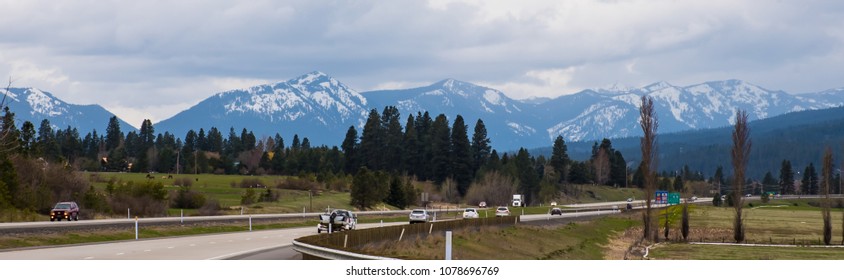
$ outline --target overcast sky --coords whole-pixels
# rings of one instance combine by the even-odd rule
[[[256,1],[26,1],[0,0],[0,77],[11,77],[14,87],[37,87],[73,104],[99,104],[138,127],[144,118],[158,123],[218,92],[286,80],[317,69],[360,91],[421,86],[449,77],[498,89],[515,99],[537,96],[552,97],[615,84],[638,87],[662,80],[679,86],[735,77],[766,88],[798,93],[844,87],[844,1],[469,1]]]

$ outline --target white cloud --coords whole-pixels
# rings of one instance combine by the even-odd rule
[[[104,1],[84,0],[71,2],[42,0],[24,1],[0,0],[5,12],[0,19],[0,74],[17,80],[14,86],[42,88],[69,102],[80,104],[100,103],[121,115],[143,115],[150,108],[160,108],[152,119],[167,117],[185,109],[170,104],[194,104],[216,92],[285,80],[315,70],[326,72],[354,89],[393,89],[426,85],[447,78],[481,82],[513,96],[555,96],[616,83],[637,86],[661,80],[684,84],[730,78],[746,79],[763,86],[795,92],[813,91],[844,86],[839,73],[844,72],[844,5],[838,2],[707,1],[638,0],[620,1],[498,1],[487,0],[371,1],[332,3],[317,1]]]
[[[530,70],[523,75],[520,82],[508,82],[504,83],[484,82],[479,82],[483,85],[500,90],[510,97],[516,99],[523,99],[531,97],[556,97],[561,95],[574,93],[580,89],[573,86],[571,82],[577,69],[574,67],[566,67],[568,68],[554,69]]]

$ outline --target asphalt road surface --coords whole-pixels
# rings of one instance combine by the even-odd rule
[[[274,260],[301,259],[301,254],[292,250],[292,241],[302,236],[316,234],[316,222],[313,227],[216,234],[200,235],[180,237],[135,240],[92,244],[30,249],[0,252],[0,260],[191,260],[214,259],[270,259]],[[383,226],[380,224],[359,224],[358,228],[365,228]],[[404,223],[383,223],[384,226]]]

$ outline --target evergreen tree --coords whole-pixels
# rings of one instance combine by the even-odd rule
[[[387,171],[394,172],[398,171],[402,163],[402,152],[403,154],[402,144],[404,136],[402,131],[402,127],[400,121],[400,114],[398,108],[391,106],[385,107],[381,116],[381,131],[383,139],[383,146],[381,152],[383,155],[382,169]]]
[[[811,163],[805,168],[801,182],[801,193],[806,194],[817,195],[819,190],[818,186],[819,182],[818,175],[812,163]]]
[[[610,159],[610,178],[609,185],[615,186],[622,187],[626,186],[627,178],[627,167],[626,162],[623,156],[620,151],[615,150],[612,155]]]
[[[354,174],[357,170],[359,166],[360,159],[358,157],[358,139],[357,132],[354,126],[350,126],[347,132],[344,140],[341,145],[342,150],[343,150],[345,157],[344,171],[348,174]]]
[[[389,193],[385,201],[389,205],[395,206],[400,209],[404,209],[408,206],[407,197],[404,192],[405,191],[405,187],[400,177],[396,176],[392,176],[389,185]]]
[[[451,175],[457,184],[458,191],[461,197],[465,196],[468,190],[473,177],[473,173],[472,166],[473,160],[471,152],[471,147],[469,142],[467,128],[461,115],[457,115],[453,124],[451,138],[452,159],[451,160]]]
[[[533,160],[527,150],[521,147],[515,159],[515,164],[517,169],[519,181],[519,191],[524,194],[528,195],[528,197],[538,197],[540,179],[533,164]]]
[[[112,116],[109,121],[106,132],[106,138],[105,142],[106,146],[106,150],[110,152],[120,146],[124,140],[124,136],[121,130],[119,122],[116,116]]]
[[[401,170],[411,175],[417,175],[418,169],[421,162],[421,148],[419,142],[419,136],[417,132],[414,118],[412,115],[408,117],[403,140],[402,166]]]
[[[387,185],[383,178],[384,176],[380,173],[371,171],[365,167],[361,167],[355,176],[354,176],[351,188],[351,200],[350,204],[362,210],[371,208],[386,198],[389,190]]]
[[[417,113],[415,122],[416,130],[418,137],[418,141],[420,149],[420,161],[416,166],[415,174],[417,175],[419,180],[428,180],[433,178],[434,166],[433,162],[434,156],[432,139],[433,135],[432,129],[433,125],[433,121],[428,112],[427,111],[421,114]]]
[[[491,151],[490,140],[484,122],[480,119],[478,119],[475,125],[471,145],[471,152],[473,160],[472,171],[473,172],[472,176],[474,177],[479,169],[486,164],[490,156]]]
[[[631,183],[636,186],[640,188],[644,188],[644,173],[641,165],[639,165],[633,175],[633,177]]]
[[[451,148],[451,135],[450,130],[446,116],[441,114],[436,117],[432,126],[431,140],[432,152],[432,157],[431,162],[433,169],[433,177],[434,181],[437,185],[441,185],[451,174],[450,170]]]
[[[783,160],[780,171],[779,180],[780,188],[782,194],[795,194],[796,192],[794,185],[794,174],[791,163],[787,160]]]
[[[680,175],[679,175],[675,177],[673,184],[673,190],[676,192],[682,192],[684,189],[684,181],[682,176]]]
[[[208,151],[208,143],[205,131],[202,127],[197,134],[196,147],[197,150]]]
[[[716,170],[712,180],[711,183],[718,191],[718,195],[716,196],[719,196],[724,193],[723,190],[726,187],[723,172],[723,167],[719,165]]]
[[[585,162],[581,162],[573,161],[570,166],[568,177],[569,182],[575,184],[588,184],[592,183],[590,172],[588,166]]]
[[[32,156],[36,154],[37,150],[36,133],[34,128],[34,124],[29,121],[25,121],[22,126],[21,130],[20,139],[21,151],[24,156]]]
[[[206,141],[206,151],[218,153],[222,152],[223,143],[223,139],[222,134],[216,127],[212,127],[209,131]]]
[[[360,142],[360,157],[362,160],[361,164],[372,170],[381,170],[382,165],[384,142],[382,135],[380,121],[380,116],[376,110],[372,109],[364,126]]]
[[[38,132],[38,136],[37,140],[39,148],[43,157],[51,161],[54,161],[60,158],[60,154],[61,152],[51,125],[48,119],[44,119],[41,123]]]
[[[778,183],[776,179],[773,176],[771,172],[766,172],[766,173],[762,181],[762,191],[761,191],[763,195],[765,194],[769,191],[771,191],[778,187]]]
[[[567,170],[571,160],[570,161],[569,157],[567,153],[567,147],[564,138],[561,136],[557,136],[555,140],[553,145],[551,159],[550,164],[555,172],[558,176],[558,182],[562,183],[567,181],[568,174]]]

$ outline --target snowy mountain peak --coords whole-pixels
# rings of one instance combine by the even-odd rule
[[[667,82],[663,81],[660,81],[643,87],[644,92],[653,92],[662,90],[668,88],[674,87],[674,86]]]

